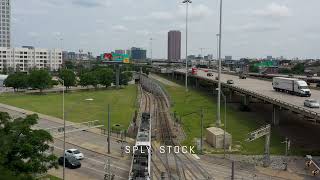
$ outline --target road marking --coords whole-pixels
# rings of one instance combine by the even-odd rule
[[[92,158],[84,157],[84,159],[87,159],[94,162],[99,163],[104,165],[106,163]],[[116,168],[127,172],[128,170],[129,169],[125,169],[121,167],[113,165],[114,164],[110,164],[110,166]],[[63,148],[62,148],[52,145],[54,148],[58,149],[63,151]]]

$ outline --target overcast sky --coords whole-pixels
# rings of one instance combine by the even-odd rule
[[[153,38],[153,58],[167,58],[167,31],[172,30],[182,30],[182,54],[185,55],[185,7],[180,0],[12,0],[12,28],[13,46],[18,47],[24,45],[30,45],[47,48],[62,47],[67,50],[77,51],[81,49],[93,52],[95,55],[116,49],[127,49],[133,46],[150,49],[150,38]],[[223,17],[222,56],[231,55],[235,58],[246,57],[264,57],[268,55],[289,57],[312,58],[320,58],[320,0],[223,0]],[[189,44],[189,54],[200,54],[200,48],[204,48],[203,53],[216,55],[216,35],[218,31],[218,0],[193,0],[190,9]]]

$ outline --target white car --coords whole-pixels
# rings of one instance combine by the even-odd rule
[[[307,99],[304,101],[304,105],[305,107],[314,108],[319,108],[320,106],[318,101],[313,99]]]
[[[75,149],[69,149],[65,151],[65,155],[68,156],[72,156],[79,160],[84,159],[84,157],[83,152],[82,154],[79,150]]]

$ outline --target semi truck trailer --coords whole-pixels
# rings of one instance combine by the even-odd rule
[[[273,83],[272,83],[274,90],[296,95],[301,96],[311,97],[311,92],[306,82],[302,80],[293,78],[275,77],[273,79]]]

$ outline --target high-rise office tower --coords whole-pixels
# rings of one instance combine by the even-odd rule
[[[0,47],[11,47],[10,32],[11,13],[11,7],[10,0],[0,0]]]
[[[175,61],[180,60],[181,58],[181,32],[179,31],[169,31],[168,34],[168,60]]]

